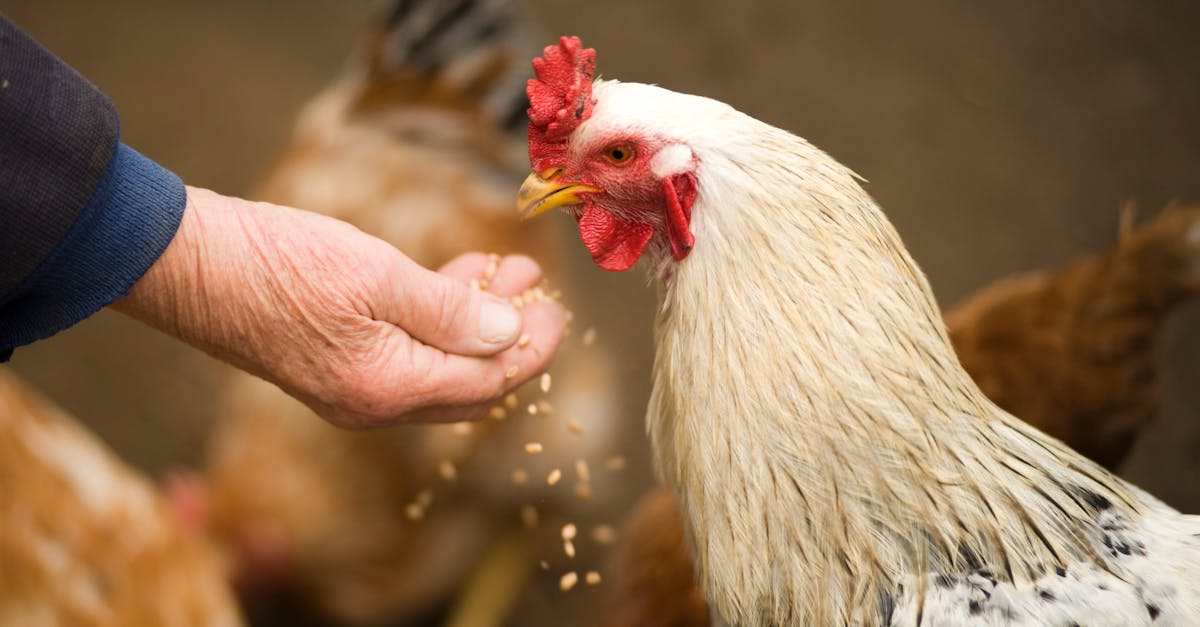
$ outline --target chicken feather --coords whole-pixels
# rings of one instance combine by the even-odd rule
[[[704,592],[719,622],[740,625],[877,624],[1183,624],[1200,615],[1195,573],[1200,564],[1200,521],[1181,515],[1040,431],[1027,426],[988,400],[957,360],[927,281],[887,219],[848,169],[800,138],[755,120],[719,102],[639,84],[595,81],[595,109],[569,138],[568,159],[555,174],[554,187],[576,183],[598,190],[583,197],[584,212],[615,211],[624,222],[661,226],[662,216],[638,212],[629,202],[654,197],[619,188],[636,174],[609,175],[592,158],[616,137],[654,151],[663,145],[688,147],[697,194],[689,220],[696,244],[688,258],[675,262],[662,235],[645,246],[651,273],[658,280],[660,305],[655,322],[656,353],[647,423],[657,471],[679,495]]]

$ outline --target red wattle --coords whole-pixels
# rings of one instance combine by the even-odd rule
[[[647,224],[623,220],[600,208],[590,205],[585,205],[584,211],[578,218],[578,226],[583,243],[592,256],[594,261],[600,268],[610,271],[626,271],[638,261],[654,232],[653,227]]]
[[[667,207],[667,227],[668,237],[674,259],[678,261],[682,260],[689,255],[694,245],[694,236],[690,231],[691,207],[696,197],[696,190],[694,177],[689,172],[672,176],[664,180],[664,189]]]

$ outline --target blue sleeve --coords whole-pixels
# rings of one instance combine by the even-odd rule
[[[77,323],[127,293],[167,247],[179,226],[186,200],[183,184],[175,175],[120,142],[118,119],[110,101],[96,88],[0,15],[0,130],[0,229],[0,362],[9,359],[12,349],[50,336]]]

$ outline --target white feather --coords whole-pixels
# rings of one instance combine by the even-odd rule
[[[643,85],[596,81],[594,114],[572,137],[573,150],[584,150],[614,133],[646,134],[672,147],[654,162],[666,173],[680,164],[684,146],[695,163],[698,189],[691,226],[697,242],[690,256],[676,264],[661,246],[648,248],[662,298],[656,325],[657,348],[648,429],[658,470],[680,495],[706,596],[720,621],[736,625],[892,624],[896,625],[1193,624],[1200,620],[1200,522],[1172,510],[993,405],[963,371],[949,343],[929,285],[888,221],[849,170],[803,140],[750,118],[721,103]]]

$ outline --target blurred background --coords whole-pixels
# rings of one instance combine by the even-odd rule
[[[1054,266],[1112,245],[1120,206],[1131,201],[1149,215],[1172,201],[1200,201],[1200,37],[1200,4],[1097,1],[1087,3],[787,2],[529,0],[520,4],[533,32],[547,42],[559,34],[576,34],[597,51],[600,75],[709,96],[807,138],[868,179],[867,189],[885,208],[947,307],[991,280],[1014,272]],[[379,4],[341,0],[209,1],[201,2],[4,0],[3,12],[105,91],[121,113],[123,140],[180,175],[186,182],[230,194],[249,195],[287,143],[295,115],[310,98],[336,78],[362,44]],[[13,367],[102,436],[123,458],[153,474],[202,462],[224,370],[209,358],[107,310],[55,338],[16,352]],[[1160,389],[1166,404],[1156,423],[1143,433],[1121,474],[1183,511],[1200,512],[1200,308],[1199,302],[1177,314],[1159,337]],[[566,248],[580,300],[568,305],[591,312],[601,343],[607,336],[630,380],[644,382],[649,369],[653,294],[641,277],[610,275],[592,267],[581,246]],[[627,446],[635,479],[645,485],[651,481],[643,443],[635,438]],[[621,392],[635,422],[647,390],[643,382]],[[569,220],[557,220],[563,239],[577,239]]]

